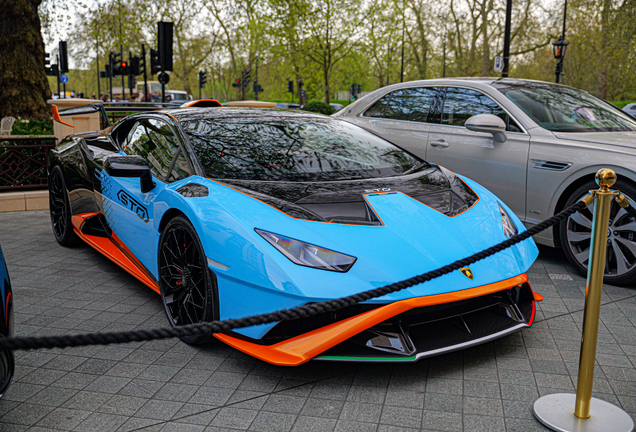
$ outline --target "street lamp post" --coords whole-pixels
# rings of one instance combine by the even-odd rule
[[[553,43],[554,56],[558,61],[556,67],[555,73],[556,77],[556,83],[563,83],[563,61],[568,43],[565,40],[566,21],[567,13],[567,0],[565,0],[564,6],[563,21],[563,27],[561,36],[559,37],[557,41]]]
[[[564,41],[563,35],[558,38],[557,42],[553,42],[554,57],[558,60],[556,67],[555,73],[556,77],[556,83],[563,83],[563,61],[568,43]]]

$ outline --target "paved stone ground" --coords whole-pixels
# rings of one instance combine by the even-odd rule
[[[537,396],[557,392],[573,392],[576,378],[585,281],[568,264],[559,252],[542,248],[540,258],[530,271],[534,287],[545,295],[534,327],[485,345],[407,365],[377,365],[312,362],[297,368],[276,367],[253,359],[218,342],[197,349],[174,340],[123,345],[16,353],[16,377],[0,403],[0,431],[72,430],[77,431],[221,431],[230,430],[277,431],[368,431],[389,432],[423,430],[446,431],[545,431],[533,417],[530,410]],[[159,297],[88,246],[70,249],[58,246],[53,237],[47,212],[0,214],[0,241],[6,256],[14,290],[17,335],[45,335],[100,331],[117,331],[167,325]],[[599,339],[594,396],[619,405],[636,418],[636,290],[605,286]]]

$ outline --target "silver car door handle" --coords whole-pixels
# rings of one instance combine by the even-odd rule
[[[431,146],[438,147],[446,148],[449,147],[449,143],[448,143],[443,140],[439,140],[441,141],[432,141],[430,144]]]

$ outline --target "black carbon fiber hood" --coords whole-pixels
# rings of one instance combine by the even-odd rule
[[[431,166],[411,175],[369,179],[320,182],[279,182],[224,179],[220,181],[276,208],[295,218],[316,221],[370,225],[380,224],[379,220],[364,198],[364,194],[401,192],[434,209],[450,217],[463,212],[472,206],[478,199],[477,194],[453,173],[438,166]]]

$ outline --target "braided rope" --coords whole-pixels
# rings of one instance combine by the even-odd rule
[[[92,345],[102,345],[146,341],[224,332],[234,329],[269,323],[310,317],[325,312],[331,312],[375,298],[381,297],[434,279],[484,259],[523,241],[560,222],[576,212],[585,208],[585,204],[580,201],[568,208],[518,235],[475,254],[439,268],[405,280],[349,296],[301,306],[275,312],[236,319],[207,322],[169,328],[160,328],[134,331],[36,337],[20,337],[0,338],[0,349],[15,349],[26,350],[48,348],[62,348]]]

